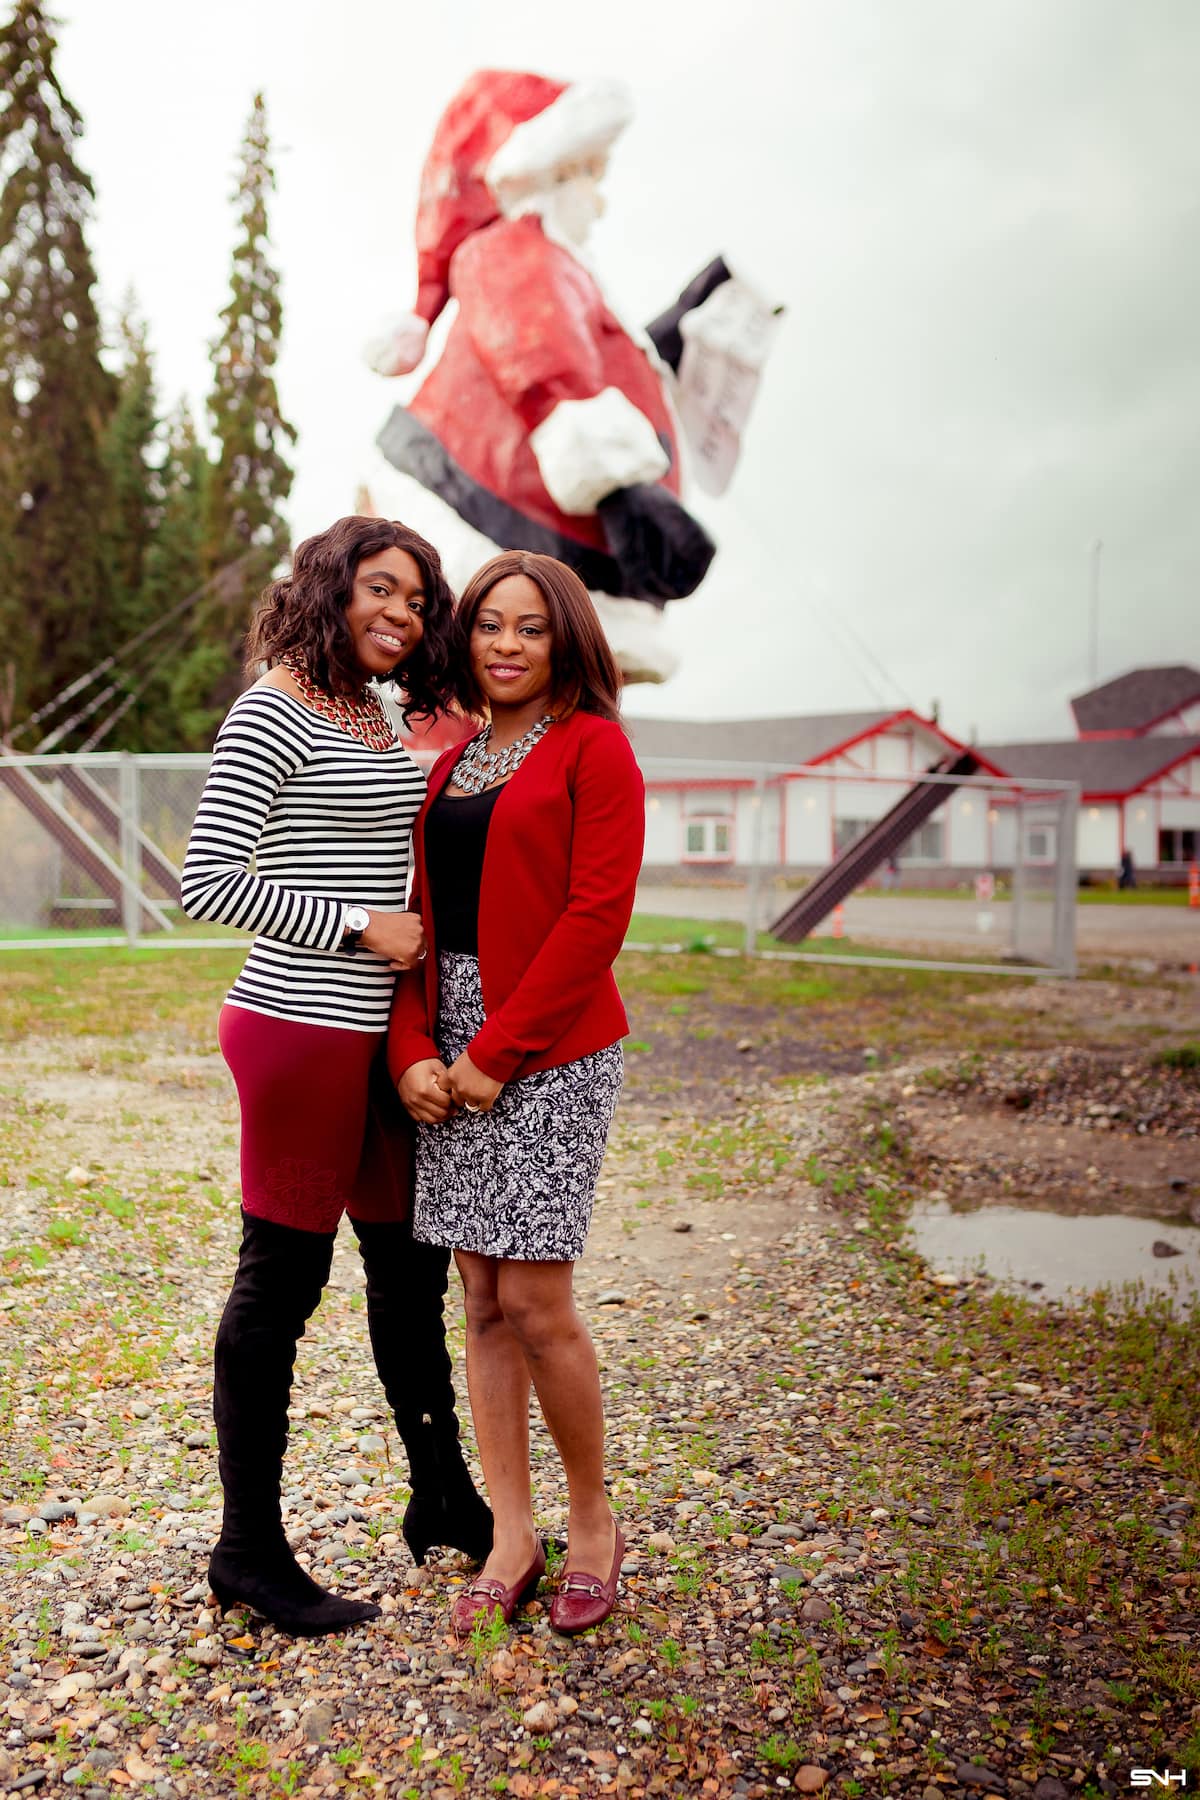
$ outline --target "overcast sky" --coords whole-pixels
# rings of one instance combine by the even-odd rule
[[[623,312],[647,320],[718,250],[788,308],[731,492],[699,510],[722,547],[702,593],[669,611],[684,667],[666,686],[633,690],[630,711],[699,718],[939,702],[948,729],[1000,740],[1068,733],[1067,698],[1087,685],[1090,548],[1100,538],[1100,679],[1137,664],[1200,659],[1200,6],[1185,0],[705,0],[606,0],[603,8],[548,0],[459,0],[416,8],[391,0],[207,0],[202,8],[149,0],[60,0],[60,78],[87,123],[81,158],[98,187],[92,243],[106,305],[132,285],[149,324],[164,401],[186,392],[202,415],[209,343],[228,287],[237,150],[255,88],[265,89],[278,177],[271,232],[283,280],[286,339],[278,377],[284,409],[300,431],[289,516],[298,539],[349,510],[375,434],[402,390],[365,369],[360,347],[379,317],[411,306],[415,294],[412,222],[419,170],[441,107],[476,66],[526,67],[561,78],[616,74],[632,87],[637,117],[615,152],[595,256]]]

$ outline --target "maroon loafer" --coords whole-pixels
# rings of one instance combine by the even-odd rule
[[[610,1616],[615,1607],[620,1571],[626,1548],[622,1532],[617,1527],[613,1559],[607,1581],[583,1571],[569,1571],[562,1580],[552,1602],[549,1616],[552,1627],[562,1635],[574,1635],[598,1626]]]
[[[498,1610],[505,1623],[510,1623],[518,1606],[533,1598],[546,1569],[546,1553],[544,1543],[539,1539],[537,1552],[529,1568],[510,1588],[495,1579],[483,1576],[476,1579],[456,1600],[451,1611],[451,1626],[460,1639],[469,1636],[478,1620],[487,1621],[489,1615]]]

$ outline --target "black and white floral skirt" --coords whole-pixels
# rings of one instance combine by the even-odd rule
[[[441,1125],[418,1125],[413,1235],[420,1240],[498,1258],[538,1261],[576,1261],[583,1252],[608,1134],[623,1079],[623,1053],[619,1042],[596,1053],[507,1083],[490,1112],[460,1113]],[[439,1012],[435,1037],[447,1066],[466,1049],[485,1019],[477,958],[444,951],[439,956]]]

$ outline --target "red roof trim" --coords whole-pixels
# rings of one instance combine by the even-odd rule
[[[1195,758],[1200,760],[1200,749],[1193,745],[1169,761],[1151,771],[1139,784],[1123,790],[1080,790],[1080,804],[1119,803],[1146,792],[1157,782],[1181,765]]]
[[[911,723],[941,740],[948,748],[960,753],[969,747],[952,737],[937,724],[921,716],[911,709],[905,708],[899,710],[815,757],[808,766],[818,766],[848,752],[859,744],[883,734],[901,724]]]
[[[733,775],[726,777],[693,777],[682,773],[678,778],[646,780],[645,784],[646,790],[706,789],[753,788],[756,784],[756,778],[747,776]],[[773,780],[783,779],[776,776]]]
[[[1200,759],[1200,750],[1193,744],[1156,769],[1135,787],[1127,790],[1129,797],[1146,791],[1152,784],[1171,772],[1182,764],[1194,759]]]
[[[969,750],[975,755],[985,773],[1002,775],[1003,771],[990,765],[976,750],[953,737],[937,724],[906,707],[899,710],[814,757],[807,763],[793,765],[794,768],[817,768],[857,746],[902,724],[912,724],[940,740],[951,750],[959,754]],[[710,787],[754,785],[754,780],[744,777],[707,777],[697,778],[681,775],[678,779],[647,781],[647,788]],[[775,782],[790,779],[790,774],[778,773],[768,779]],[[719,732],[721,721],[714,721],[714,728]]]
[[[1170,707],[1164,712],[1142,723],[1132,727],[1087,731],[1077,728],[1077,735],[1080,739],[1127,738],[1140,738],[1153,732],[1155,727],[1200,703],[1200,686],[1191,695]],[[1073,700],[1071,706],[1073,712],[1076,704]]]

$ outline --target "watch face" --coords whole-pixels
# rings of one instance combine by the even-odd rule
[[[346,921],[349,929],[356,932],[364,931],[370,924],[370,915],[365,909],[358,907],[352,907],[347,910]]]

